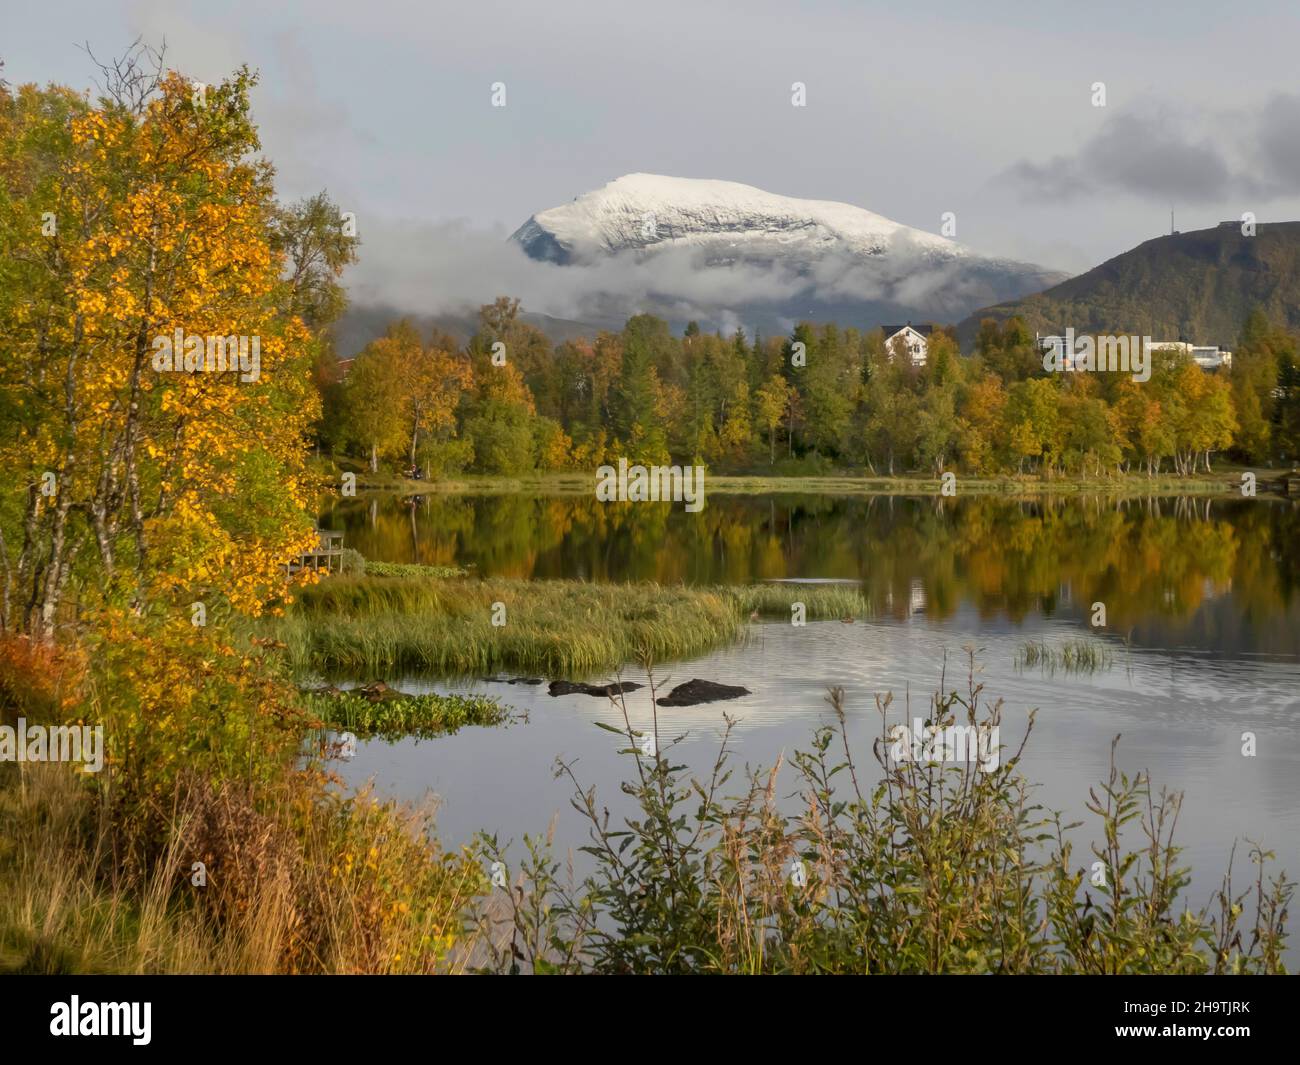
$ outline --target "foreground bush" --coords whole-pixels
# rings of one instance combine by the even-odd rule
[[[636,775],[624,789],[637,800],[637,815],[615,826],[593,790],[582,790],[570,765],[557,766],[576,786],[575,808],[588,820],[595,872],[576,885],[564,883],[544,843],[530,839],[512,891],[496,894],[498,908],[479,917],[496,946],[486,967],[498,971],[641,973],[1282,973],[1286,914],[1295,886],[1283,875],[1265,879],[1266,851],[1251,849],[1257,871],[1245,889],[1237,890],[1230,869],[1211,904],[1197,911],[1183,900],[1189,878],[1172,835],[1181,797],[1151,790],[1149,779],[1113,771],[1087,802],[1098,836],[1088,857],[1076,856],[1069,823],[1029,802],[1030,787],[1017,770],[1024,744],[998,758],[952,764],[896,759],[884,722],[890,699],[879,701],[883,730],[872,751],[879,770],[870,786],[846,739],[842,691],[829,696],[839,724],[816,732],[811,748],[793,758],[803,812],[793,818],[778,808],[780,765],[748,777],[738,797],[723,798],[730,776],[725,738],[708,780],[690,780],[668,751],[648,757],[643,735],[626,724]],[[998,725],[1001,706],[981,707],[982,690],[971,681],[965,694],[943,692],[934,698],[928,720],[936,727]],[[485,835],[481,844],[490,861],[506,860],[497,838]]]
[[[382,973],[443,971],[464,929],[463,913],[486,884],[479,862],[440,850],[433,834],[432,812],[380,802],[367,793],[348,794],[319,769],[296,767],[307,731],[320,723],[281,676],[275,649],[254,644],[243,650],[229,633],[143,619],[101,618],[87,674],[73,694],[70,680],[49,677],[50,659],[0,639],[0,718],[51,722],[52,691],[61,692],[62,717],[103,724],[107,750],[105,769],[91,776],[68,764],[0,764],[0,972],[261,972]]]

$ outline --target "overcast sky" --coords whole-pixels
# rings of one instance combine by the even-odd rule
[[[59,2],[0,0],[5,6],[0,44],[7,79],[89,86],[95,69],[78,45],[86,41],[100,57],[121,53],[136,36],[166,45],[170,64],[197,80],[216,81],[244,61],[261,72],[254,111],[284,199],[324,188],[371,233],[508,235],[531,214],[633,171],[736,180],[787,195],[848,201],[906,224],[938,232],[943,211],[957,212],[957,238],[973,248],[1077,272],[1167,230],[1171,205],[1181,230],[1200,228],[1254,210],[1260,222],[1300,219],[1300,80],[1295,77],[1300,4],[1183,2],[875,3],[828,0],[766,2],[562,0],[508,4],[482,0],[396,4],[380,0]],[[507,107],[490,106],[493,82],[507,85]],[[790,106],[794,81],[807,85],[807,107]],[[1092,84],[1105,82],[1106,107],[1093,107]]]

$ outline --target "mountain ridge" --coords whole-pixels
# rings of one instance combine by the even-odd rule
[[[1079,334],[1117,332],[1151,336],[1155,339],[1180,339],[1232,348],[1250,311],[1257,306],[1291,330],[1300,330],[1300,221],[1257,224],[1254,236],[1244,235],[1238,222],[1151,238],[1081,274],[1034,294],[980,308],[958,324],[958,334],[964,345],[973,338],[984,318],[1001,322],[1018,315],[1031,331],[1054,335],[1071,326]]]

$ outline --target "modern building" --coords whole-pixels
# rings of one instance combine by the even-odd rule
[[[1203,369],[1231,368],[1232,353],[1217,346],[1199,345],[1184,341],[1157,341],[1153,340],[1150,345],[1152,349],[1162,348],[1175,350],[1188,355]]]
[[[1150,349],[1172,349],[1188,355],[1203,369],[1207,370],[1232,367],[1232,352],[1215,345],[1199,345],[1184,341],[1173,341],[1151,340]],[[1063,335],[1047,335],[1037,334],[1036,339],[1037,349],[1044,354],[1051,350],[1061,351],[1062,366],[1066,369],[1072,369],[1073,353],[1067,350],[1067,338]]]

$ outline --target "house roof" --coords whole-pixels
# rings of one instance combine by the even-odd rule
[[[890,339],[898,333],[906,329],[911,329],[922,336],[928,337],[934,332],[934,325],[914,325],[910,322],[904,325],[887,325],[883,326],[884,335],[886,339]]]

